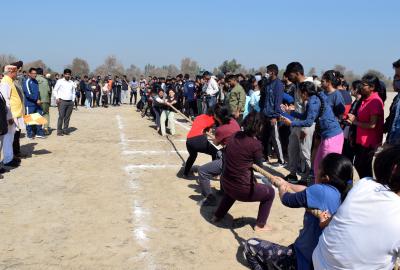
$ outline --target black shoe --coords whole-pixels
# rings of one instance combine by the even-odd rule
[[[288,175],[284,178],[287,182],[292,183],[298,183],[298,180],[297,175],[290,174]]]
[[[57,136],[64,136],[64,134],[60,132],[57,132]]]
[[[61,133],[64,135],[68,135],[66,136],[70,135],[70,132],[66,130]]]
[[[20,164],[20,162],[19,162],[14,159],[13,160],[7,163],[3,164],[4,166],[9,167],[15,168],[19,166]]]
[[[202,204],[202,206],[207,207],[212,207],[217,206],[217,200],[215,196],[211,194],[209,195],[208,195],[206,199]]]
[[[8,172],[10,171],[4,168],[0,168],[0,174],[3,174]]]

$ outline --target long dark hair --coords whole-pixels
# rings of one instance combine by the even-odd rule
[[[259,136],[261,133],[263,126],[263,121],[262,116],[258,113],[254,111],[249,113],[243,121],[242,124],[242,131],[238,132],[236,136],[242,137],[246,136],[250,137]]]
[[[374,169],[375,177],[377,182],[387,186],[391,189],[390,190],[396,193],[400,192],[400,145],[396,145],[391,147],[384,150],[377,155],[374,164]]]
[[[318,118],[322,115],[325,109],[325,102],[318,92],[317,88],[313,82],[305,81],[307,82],[304,82],[300,83],[299,88],[300,92],[303,93],[307,93],[309,97],[314,96],[314,95],[318,97],[320,101],[321,104],[320,107]]]
[[[224,106],[219,104],[217,104],[214,109],[214,113],[216,117],[217,117],[221,120],[222,124],[222,125],[229,124],[229,123],[231,119],[231,112],[229,107],[228,106]]]
[[[321,176],[329,176],[329,182],[321,182],[321,183],[330,185],[336,188],[340,192],[342,201],[344,200],[346,196],[352,185],[353,175],[353,167],[352,163],[348,158],[343,155],[335,153],[330,153],[323,159],[319,168]]]

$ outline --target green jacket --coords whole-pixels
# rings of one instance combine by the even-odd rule
[[[36,79],[37,80],[39,85],[40,99],[42,103],[50,103],[51,91],[48,80],[42,75],[38,75]]]
[[[228,104],[232,112],[233,113],[237,111],[239,108],[239,112],[243,112],[244,110],[246,98],[246,94],[242,86],[238,83],[237,84],[229,93],[228,100]]]

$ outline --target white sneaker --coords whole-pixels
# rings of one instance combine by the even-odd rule
[[[45,139],[47,137],[40,135],[36,135],[36,138]]]

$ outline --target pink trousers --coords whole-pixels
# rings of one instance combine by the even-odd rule
[[[342,131],[341,133],[333,137],[325,139],[322,139],[318,148],[314,161],[313,166],[314,164],[314,170],[315,182],[318,183],[318,178],[319,166],[324,157],[328,155],[330,153],[336,153],[341,154],[342,152],[343,145],[344,141],[344,136]]]

